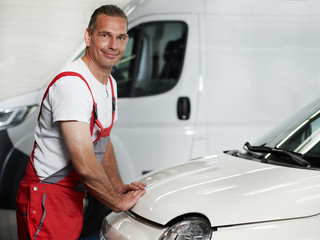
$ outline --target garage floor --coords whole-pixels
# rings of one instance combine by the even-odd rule
[[[8,210],[0,209],[0,239],[3,240],[18,240],[17,233],[16,219],[15,212],[14,210]],[[86,238],[82,238],[78,240],[92,240],[97,239],[98,234],[94,234],[94,235]]]
[[[16,240],[18,239],[17,234],[16,220],[15,211],[13,210],[6,210],[0,209],[0,239],[7,240]]]

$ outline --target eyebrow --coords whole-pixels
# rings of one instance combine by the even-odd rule
[[[113,35],[113,33],[111,32],[105,31],[101,31],[97,33],[100,34],[104,34]],[[129,35],[125,33],[121,33],[116,36],[120,37],[118,36],[122,37],[126,37]]]

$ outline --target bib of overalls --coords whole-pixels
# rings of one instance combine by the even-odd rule
[[[109,81],[111,85],[112,95],[112,120],[110,126],[104,129],[98,118],[98,107],[95,101],[90,87],[88,83],[82,75],[78,73],[74,72],[62,72],[54,78],[48,87],[43,97],[38,118],[38,122],[41,115],[42,104],[48,93],[50,88],[60,79],[67,76],[75,76],[82,80],[86,85],[92,97],[92,103],[93,107],[91,117],[90,128],[91,136],[93,132],[94,126],[95,124],[100,130],[97,138],[93,141],[94,149],[97,158],[101,163],[108,142],[111,130],[113,126],[115,113],[115,98],[112,81],[111,77],[109,77]],[[80,180],[78,175],[75,171],[71,162],[69,165],[55,173],[40,181],[41,183],[56,184],[71,187],[80,192],[86,191]],[[31,155],[31,160],[33,163],[33,154],[36,147],[36,143],[35,142],[33,151]]]

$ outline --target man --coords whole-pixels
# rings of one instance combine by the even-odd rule
[[[125,50],[128,39],[127,30],[127,19],[122,10],[113,5],[105,5],[94,11],[85,34],[86,52],[82,58],[77,60],[68,66],[52,81],[44,95],[35,132],[35,143],[25,175],[19,187],[16,200],[17,209],[18,239],[78,239],[82,228],[83,199],[87,190],[95,197],[110,209],[117,212],[125,211],[133,207],[138,200],[145,192],[145,184],[138,182],[130,184],[123,184],[119,174],[111,140],[109,138],[110,133],[113,123],[117,119],[116,96],[116,82],[110,75],[112,67],[119,61]]]

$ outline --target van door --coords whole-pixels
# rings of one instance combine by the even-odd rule
[[[129,34],[130,38],[125,52],[118,65],[114,67],[112,74],[117,81],[118,91],[118,106],[119,118],[112,132],[112,139],[121,174],[124,181],[130,181],[149,171],[169,166],[189,159],[194,133],[197,105],[199,66],[199,57],[197,25],[197,17],[177,14],[175,15],[143,17],[136,21],[130,20]]]

